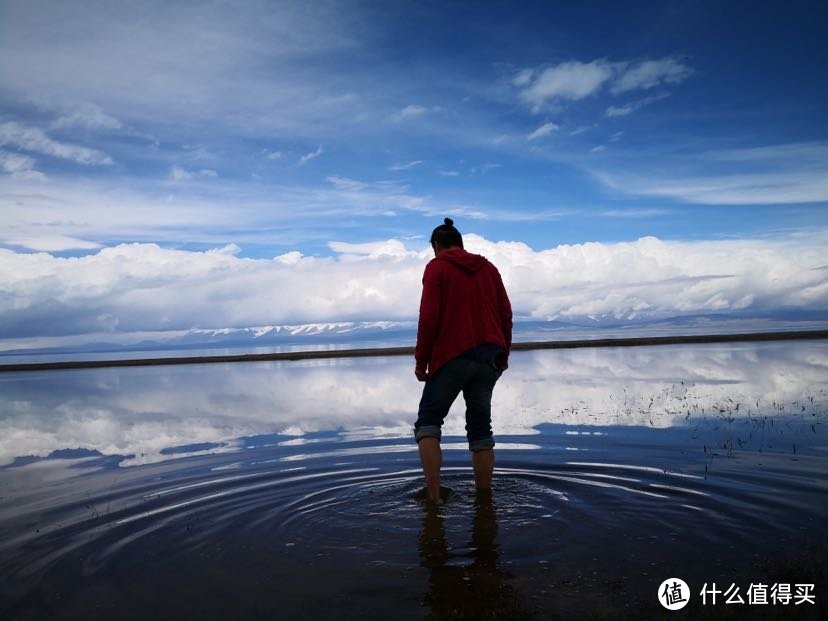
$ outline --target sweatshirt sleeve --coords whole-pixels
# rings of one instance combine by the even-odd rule
[[[501,323],[501,327],[506,343],[506,353],[502,354],[497,362],[502,369],[508,368],[508,358],[512,343],[512,337],[513,319],[511,304],[500,274],[498,272],[497,277],[498,311]]]
[[[437,266],[432,262],[427,265],[423,277],[423,287],[420,305],[416,348],[415,353],[416,369],[423,372],[427,370],[439,329],[439,315],[442,295],[440,281],[437,271]]]

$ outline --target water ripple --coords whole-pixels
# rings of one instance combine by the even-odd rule
[[[315,567],[348,558],[354,571],[372,570],[408,574],[424,564],[421,540],[427,512],[421,500],[422,472],[409,440],[330,441],[317,443],[318,451],[308,456],[305,443],[270,443],[236,454],[212,454],[125,470],[93,469],[89,460],[61,460],[25,466],[60,484],[60,494],[4,486],[11,503],[4,506],[0,525],[3,591],[7,597],[32,588],[46,577],[76,575],[104,580],[131,575],[151,559],[162,566],[198,565],[198,559],[230,559],[245,566],[241,559],[268,559],[292,567]],[[754,454],[711,462],[705,455],[664,466],[658,446],[641,446],[634,454],[641,460],[632,464],[627,449],[617,453],[608,434],[584,434],[579,449],[595,459],[569,460],[558,438],[547,435],[528,445],[516,438],[499,446],[492,507],[498,542],[494,549],[514,570],[561,571],[591,557],[597,564],[596,575],[626,575],[630,567],[645,576],[672,551],[685,559],[717,568],[727,566],[728,556],[776,533],[780,542],[793,542],[827,519],[824,500],[828,485],[818,474],[825,471],[825,457]],[[447,504],[440,508],[440,533],[448,544],[443,558],[447,567],[470,567],[479,551],[466,534],[478,510],[467,451],[452,450],[447,442],[442,483],[451,491]]]

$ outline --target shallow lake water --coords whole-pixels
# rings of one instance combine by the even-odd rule
[[[419,500],[423,484],[411,429],[421,388],[413,375],[413,361],[405,357],[7,373],[0,375],[0,619],[293,618],[605,618],[698,617],[825,618],[828,532],[828,340],[516,352],[496,389],[493,405],[497,463],[491,496],[474,493],[460,398],[444,426],[444,486],[450,491],[446,505],[430,509]],[[660,605],[659,586],[670,577],[689,584],[688,605],[672,614]],[[765,585],[768,604],[758,603],[758,585]]]

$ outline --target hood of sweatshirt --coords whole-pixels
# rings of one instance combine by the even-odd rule
[[[448,262],[469,273],[475,273],[484,266],[488,262],[486,258],[480,255],[470,253],[460,248],[451,248],[440,253],[437,259]]]

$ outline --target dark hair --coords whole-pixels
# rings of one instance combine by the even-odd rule
[[[432,245],[436,244],[444,248],[455,247],[463,248],[463,242],[461,234],[453,225],[453,221],[449,218],[445,218],[444,223],[433,230],[430,241]]]

